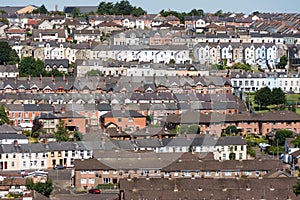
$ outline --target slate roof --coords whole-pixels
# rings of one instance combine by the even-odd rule
[[[163,168],[162,171],[166,171],[170,172],[179,171],[265,171],[269,172],[273,170],[283,169],[283,163],[279,160],[245,160],[241,161],[237,160],[225,160],[221,161],[215,160],[200,160],[197,155],[192,155],[185,153],[179,158],[175,161],[169,165]]]
[[[28,139],[25,135],[21,134],[13,133],[0,133],[0,140],[11,139]]]
[[[131,180],[125,179],[120,179],[120,190],[124,192],[125,199],[140,199],[141,197],[145,199],[165,199],[163,200],[183,199],[248,199],[298,199],[291,189],[297,181],[297,177],[294,178],[275,178],[253,179],[228,179],[224,178],[216,179],[202,179],[180,178],[173,179],[161,178],[149,178],[151,179],[140,178]]]
[[[5,124],[4,124],[0,126],[0,134],[17,134],[18,131],[16,129],[9,125]]]
[[[40,37],[40,33],[48,33],[46,34],[52,33],[56,33],[58,34],[58,38],[66,38],[65,30],[63,29],[47,29],[49,30],[45,29],[46,30],[38,29],[33,29],[32,34],[34,38],[38,38]]]
[[[107,113],[101,116],[102,118],[121,117],[129,117],[140,118],[144,118],[145,116],[141,114],[136,111],[132,110],[127,110],[123,111],[119,110],[114,110],[112,111]]]
[[[7,73],[11,72],[15,72],[14,73],[18,72],[18,67],[17,69],[16,65],[0,65],[0,72],[4,73],[5,72],[9,72]]]
[[[292,121],[300,121],[300,115],[290,111],[272,111],[265,113],[243,113],[232,115],[227,115],[218,113],[214,113],[202,114],[198,112],[194,111],[186,111],[180,115],[172,114],[168,116],[167,115],[166,122],[168,122],[177,124],[180,123],[186,124],[210,123],[233,122],[249,122],[247,121],[256,122],[278,122],[283,121],[281,122]]]
[[[44,65],[45,67],[48,66],[52,67],[55,66],[57,67],[61,65],[66,68],[69,66],[69,60],[67,59],[45,59],[44,61]]]

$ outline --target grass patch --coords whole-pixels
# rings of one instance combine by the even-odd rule
[[[286,99],[287,101],[291,101],[295,102],[299,101],[300,104],[300,94],[286,94]]]

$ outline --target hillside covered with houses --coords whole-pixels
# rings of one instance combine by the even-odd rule
[[[87,192],[91,189],[100,188],[102,192],[114,192],[121,199],[175,199],[221,199],[225,196],[229,199],[297,199],[300,189],[300,183],[296,178],[299,174],[300,136],[300,13],[266,13],[254,12],[250,14],[226,12],[207,13],[201,9],[194,9],[188,12],[163,10],[159,13],[148,13],[143,8],[134,6],[125,0],[115,3],[102,2],[94,6],[65,6],[63,11],[48,11],[44,5],[10,6],[0,6],[0,172],[0,187],[6,188],[0,191],[0,198],[16,193],[26,199],[34,199],[35,194],[27,190],[35,186],[29,185],[25,175],[3,175],[13,173],[28,171],[35,182],[47,183],[45,176],[56,170],[56,181],[59,181],[58,170],[68,177],[62,188],[72,194]],[[22,190],[16,190],[16,183],[3,180],[19,180]]]

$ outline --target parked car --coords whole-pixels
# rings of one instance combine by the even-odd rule
[[[101,194],[101,190],[99,189],[93,188],[91,189],[87,192],[94,194]]]
[[[20,170],[18,173],[24,176],[28,175],[28,172],[24,170]]]
[[[52,168],[54,169],[61,170],[61,169],[65,169],[66,168],[62,165],[56,165]]]

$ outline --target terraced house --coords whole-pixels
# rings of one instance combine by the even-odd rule
[[[84,143],[63,142],[61,143],[54,142],[46,143],[34,143],[20,144],[16,141],[12,144],[2,144],[0,147],[1,155],[0,164],[1,170],[5,171],[10,170],[19,170],[23,169],[27,170],[50,169],[57,165],[61,165],[67,167],[74,167],[74,159],[87,159],[92,158],[93,150],[88,148]]]

